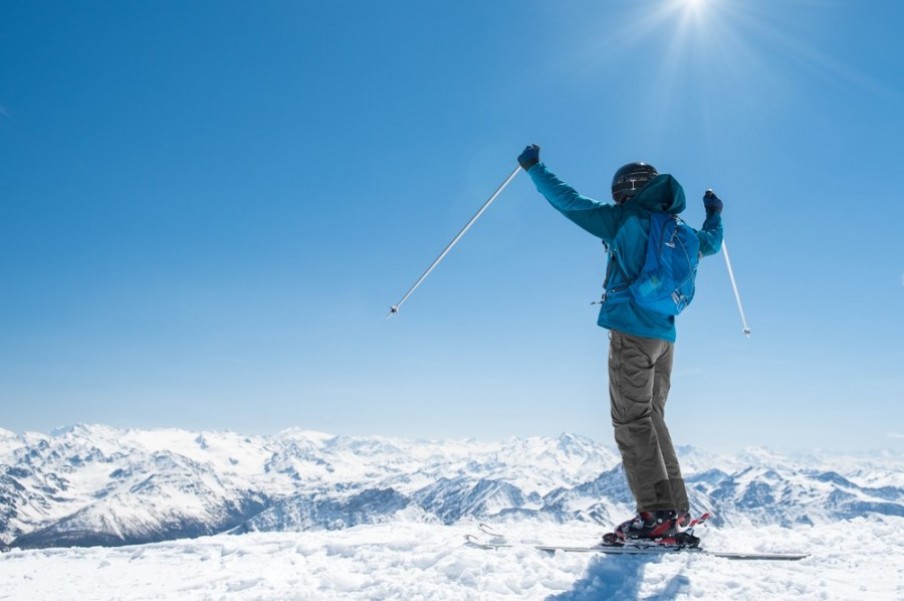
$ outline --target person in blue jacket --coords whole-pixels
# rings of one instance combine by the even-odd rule
[[[676,331],[674,317],[642,309],[626,294],[604,294],[597,324],[610,331],[608,371],[612,422],[627,481],[636,501],[637,515],[615,528],[617,539],[664,538],[676,535],[679,527],[689,523],[689,501],[676,453],[663,415],[669,391]],[[623,289],[638,276],[644,263],[649,232],[651,212],[660,211],[678,215],[686,208],[683,188],[671,175],[658,173],[652,166],[644,163],[629,163],[616,171],[612,184],[613,204],[603,203],[583,196],[559,179],[540,162],[538,145],[529,145],[518,158],[518,162],[551,205],[574,223],[604,242],[610,252],[604,289],[611,291]],[[721,200],[709,189],[703,198],[706,214],[702,229],[697,230],[701,256],[716,254],[722,245]]]

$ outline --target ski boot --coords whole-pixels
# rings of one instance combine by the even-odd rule
[[[603,535],[603,543],[609,545],[622,545],[628,542],[652,542],[664,539],[671,539],[679,533],[676,518],[676,512],[671,510],[640,512],[633,518],[619,525],[614,532]]]
[[[699,546],[701,540],[694,535],[694,527],[704,522],[711,516],[707,513],[696,519],[692,519],[687,510],[671,511],[640,512],[631,520],[625,522],[617,527],[615,531],[603,535],[602,545],[615,546],[633,545],[648,546],[665,546],[683,548],[695,548]]]

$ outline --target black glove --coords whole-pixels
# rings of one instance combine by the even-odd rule
[[[704,206],[707,214],[717,213],[721,213],[723,208],[723,203],[713,191],[712,189],[708,189],[705,193],[703,199]]]
[[[539,156],[540,146],[533,144],[526,147],[523,152],[519,155],[517,159],[522,168],[527,171],[539,162]]]

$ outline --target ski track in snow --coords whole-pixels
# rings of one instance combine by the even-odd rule
[[[774,527],[752,530],[699,529],[704,546],[716,550],[811,553],[811,557],[798,562],[737,561],[685,554],[633,557],[559,553],[551,555],[523,547],[487,551],[465,545],[464,534],[477,532],[477,523],[448,526],[408,522],[363,526],[337,531],[225,535],[131,547],[16,550],[0,555],[0,600],[242,600],[464,600],[547,599],[557,601],[634,600],[657,601],[692,599],[721,600],[819,600],[896,601],[904,598],[904,518],[861,519],[793,530]],[[522,521],[495,525],[513,541],[582,544],[595,541],[602,529],[587,524]]]

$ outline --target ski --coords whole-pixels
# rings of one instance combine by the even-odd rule
[[[490,526],[484,523],[480,523],[478,526],[478,529],[485,534],[495,538],[504,538],[504,534],[501,533],[495,530]]]
[[[534,545],[539,550],[552,553],[558,551],[576,553],[599,553],[617,555],[662,555],[678,553],[687,553],[736,560],[798,561],[807,558],[808,554],[774,553],[734,552],[713,551],[699,547],[660,545],[655,544],[646,546],[634,545],[600,545],[583,546]]]
[[[582,546],[547,544],[520,544],[491,540],[484,540],[469,533],[465,538],[469,545],[477,548],[489,550],[522,547],[530,547],[540,551],[553,554],[557,552],[572,553],[598,553],[610,555],[624,555],[633,556],[666,555],[680,553],[684,553],[736,560],[795,561],[807,558],[810,554],[794,553],[769,553],[716,551],[705,549],[701,547],[673,546],[656,544],[646,545],[606,545],[602,544]]]
[[[467,544],[473,547],[488,550],[519,548],[532,548],[539,551],[551,554],[558,552],[569,553],[597,553],[611,555],[644,556],[655,555],[661,556],[678,553],[685,553],[734,560],[794,561],[805,559],[810,554],[796,553],[773,553],[714,551],[695,546],[636,541],[625,544],[567,545],[551,544],[513,543],[508,541],[501,533],[484,524],[479,524],[479,530],[491,538],[482,538],[469,533],[465,537]],[[711,516],[706,514],[700,518],[693,520],[685,532],[691,531],[693,527],[702,523]]]

